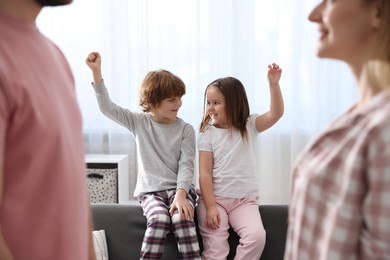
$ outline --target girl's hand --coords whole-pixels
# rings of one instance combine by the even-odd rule
[[[206,218],[205,223],[206,227],[214,230],[218,229],[221,219],[220,220],[220,215],[216,207],[215,206],[208,209],[207,208],[206,214]]]
[[[279,83],[280,77],[281,79],[282,70],[276,63],[272,63],[274,64],[268,65],[268,71],[267,75],[270,86],[278,85]]]

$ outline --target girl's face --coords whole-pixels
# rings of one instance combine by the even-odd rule
[[[207,88],[206,95],[206,110],[208,114],[212,120],[212,124],[217,127],[220,128],[228,128],[227,124],[226,107],[225,99],[221,92],[217,87],[211,86]]]
[[[168,124],[173,123],[176,121],[178,112],[182,104],[182,102],[181,97],[171,97],[173,98],[168,98],[161,101],[157,108],[153,108],[149,111],[152,115],[154,121],[163,124]]]
[[[312,22],[318,23],[320,34],[317,51],[317,56],[325,58],[332,58],[342,60],[348,62],[358,61],[367,58],[365,56],[371,45],[374,37],[373,17],[376,11],[373,4],[368,4],[366,0],[324,0],[313,9],[308,18]]]

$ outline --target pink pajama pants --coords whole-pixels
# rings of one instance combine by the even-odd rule
[[[204,250],[202,254],[202,260],[226,260],[229,250],[228,237],[230,236],[228,231],[230,227],[237,233],[240,238],[236,253],[235,260],[259,260],[265,245],[265,241],[266,233],[264,229],[259,210],[259,206],[255,196],[240,199],[236,199],[220,197],[216,197],[217,208],[220,214],[221,222],[217,230],[208,229],[205,225],[206,211],[204,203],[201,197],[197,209],[199,229],[202,235]]]

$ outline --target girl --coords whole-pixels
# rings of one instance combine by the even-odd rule
[[[200,126],[200,133],[198,141],[200,185],[201,197],[199,201],[198,214],[199,227],[203,240],[204,250],[201,259],[208,260],[226,259],[229,252],[228,231],[231,226],[240,237],[240,244],[237,249],[235,259],[259,259],[265,244],[265,234],[258,206],[258,188],[255,164],[255,143],[257,134],[273,126],[281,117],[284,111],[284,104],[279,84],[282,70],[275,64],[269,65],[268,74],[271,102],[269,111],[261,115],[254,114],[250,115],[249,106],[245,90],[241,82],[233,77],[221,78],[214,81],[207,86],[205,93],[205,113]]]
[[[288,233],[285,256],[289,260],[322,259],[390,259],[390,0],[336,0],[334,1],[323,1],[309,14],[309,20],[318,24],[320,33],[317,52],[318,57],[336,59],[347,63],[355,77],[360,97],[357,103],[339,117],[303,151],[297,160],[293,172],[293,182],[290,205]]]

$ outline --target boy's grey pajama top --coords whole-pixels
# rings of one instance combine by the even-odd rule
[[[139,196],[146,193],[174,189],[182,188],[188,193],[192,187],[194,172],[194,162],[196,145],[195,142],[195,132],[192,126],[179,118],[172,124],[160,124],[152,120],[151,114],[143,112],[132,112],[128,109],[122,108],[111,101],[103,80],[101,83],[93,85],[100,110],[104,115],[128,129],[134,135],[137,149],[138,175],[134,196]]]

